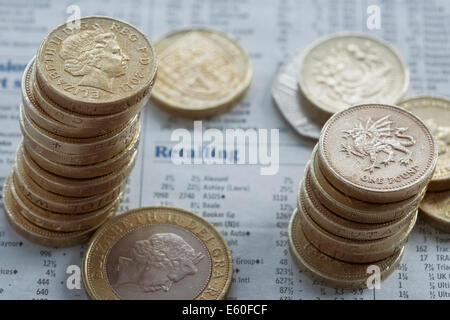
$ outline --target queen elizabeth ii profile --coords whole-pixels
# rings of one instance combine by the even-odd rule
[[[145,240],[136,241],[134,246],[131,250],[131,257],[119,256],[116,271],[118,274],[117,280],[112,286],[116,288],[124,284],[133,284],[137,285],[145,292],[155,292],[161,290],[167,293],[174,282],[179,282],[187,276],[196,274],[198,270],[196,266],[205,256],[201,252],[197,252],[181,237],[172,233],[158,233]]]
[[[64,70],[73,76],[82,78],[77,85],[97,88],[108,92],[113,93],[113,87],[114,79],[125,75],[129,59],[129,57],[123,53],[114,33],[110,32],[106,32],[98,25],[94,25],[92,29],[81,31],[68,37],[62,41],[61,47],[59,55],[64,61]]]

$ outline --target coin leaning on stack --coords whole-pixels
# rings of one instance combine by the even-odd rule
[[[79,29],[68,29],[64,23],[52,30],[42,43],[37,54],[28,64],[22,77],[22,103],[20,107],[20,127],[24,137],[17,150],[15,163],[3,189],[5,213],[11,226],[24,237],[39,244],[56,247],[72,246],[87,241],[94,231],[113,216],[123,197],[125,183],[135,164],[140,135],[140,111],[147,102],[156,76],[156,56],[150,40],[136,28],[122,21],[106,17],[81,17]]]
[[[403,248],[416,221],[418,208],[435,169],[437,158],[437,145],[431,133],[421,120],[409,112],[395,106],[376,104],[367,104],[351,107],[332,116],[322,129],[319,141],[305,170],[305,176],[299,187],[298,206],[291,218],[289,229],[290,250],[295,261],[314,275],[331,285],[347,288],[365,287],[373,264],[379,267],[381,279],[388,276],[399,262],[403,252]]]

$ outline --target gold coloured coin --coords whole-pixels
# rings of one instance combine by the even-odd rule
[[[438,156],[437,144],[427,126],[417,117],[404,109],[395,106],[375,104],[353,106],[336,114],[324,125],[319,142],[319,166],[323,173],[330,183],[347,195],[360,200],[381,203],[400,201],[412,197],[418,193],[428,184],[435,168]]]
[[[70,165],[78,166],[82,166],[96,164],[103,161],[110,159],[116,156],[121,153],[123,149],[116,148],[112,148],[99,152],[91,154],[70,154],[64,153],[50,149],[38,142],[29,132],[25,126],[21,122],[20,126],[23,136],[23,142],[24,146],[28,149],[33,149],[34,153],[37,153],[48,160],[56,163]],[[124,148],[128,141],[123,141]],[[140,125],[138,123],[138,128]]]
[[[45,210],[63,214],[81,214],[91,212],[106,206],[114,201],[124,189],[124,185],[120,185],[102,194],[89,197],[85,197],[81,198],[61,196],[48,191],[44,189],[36,183],[26,174],[23,167],[23,163],[19,161],[15,165],[13,179],[15,189],[26,197],[31,202],[35,205]]]
[[[78,128],[78,132],[95,132],[100,131],[100,135],[108,133],[112,129],[121,127],[130,119],[134,117],[147,103],[150,97],[150,92],[136,103],[130,106],[126,109],[120,112],[108,115],[98,115],[94,116],[81,114],[67,110],[50,99],[42,90],[36,80],[31,83],[33,93],[41,108],[51,117],[58,121],[71,127]],[[35,68],[32,68],[32,78],[35,79]],[[94,135],[90,135],[92,138]]]
[[[416,96],[404,100],[397,105],[410,111],[421,119],[428,127],[437,141],[439,154],[435,171],[427,188],[428,191],[441,191],[450,189],[450,99],[445,97],[437,96]]]
[[[134,136],[137,127],[139,123],[139,115],[134,116],[127,124],[119,129],[98,137],[79,139],[63,137],[55,135],[37,126],[28,116],[24,111],[23,106],[21,104],[20,117],[20,122],[35,139],[43,145],[50,149],[63,153],[70,154],[88,154],[99,153],[106,150],[112,150],[115,152],[123,150],[129,143]]]
[[[420,209],[423,214],[422,215],[428,222],[438,229],[450,233],[450,190],[439,192],[427,192],[423,200],[420,205]]]
[[[426,188],[424,188],[416,195],[410,198],[398,202],[382,203],[374,203],[362,201],[345,195],[330,184],[323,175],[319,167],[318,161],[317,146],[314,149],[308,173],[314,190],[314,194],[323,205],[331,211],[345,219],[363,223],[385,223],[385,222],[403,219],[406,215],[416,209],[426,192]]]
[[[409,234],[415,224],[417,216],[417,210],[415,210],[413,217],[409,224],[404,227],[395,234],[381,239],[371,240],[360,240],[348,239],[331,234],[314,222],[306,208],[304,201],[301,196],[298,209],[298,213],[304,234],[314,246],[316,246],[319,250],[332,257],[346,262],[359,263],[367,263],[382,260],[394,254],[401,247],[406,243]]]
[[[304,235],[297,210],[295,210],[291,218],[288,235],[289,239],[289,248],[294,261],[301,269],[305,269],[311,273],[313,277],[322,281],[328,285],[343,288],[363,288],[367,287],[367,281],[374,265],[380,268],[381,275],[381,279],[388,277],[396,268],[401,260],[403,254],[404,248],[402,247],[391,256],[375,263],[349,263],[334,259],[318,250]]]
[[[125,149],[113,157],[109,159],[89,165],[73,165],[61,164],[48,159],[41,153],[35,151],[37,150],[24,143],[24,147],[32,159],[41,167],[45,170],[66,178],[82,179],[93,178],[109,174],[119,169],[128,163],[137,153],[140,137],[140,124],[133,139]]]
[[[21,209],[20,214],[36,226],[52,231],[63,232],[71,232],[91,229],[103,223],[107,218],[111,216],[111,212],[115,212],[122,198],[122,194],[119,194],[114,201],[105,207],[88,213],[73,215],[66,215],[52,212],[41,208],[35,205],[24,196],[20,191],[15,188],[14,183],[10,183],[10,191],[15,201]]]
[[[15,201],[11,194],[10,187],[12,182],[9,176],[5,181],[3,188],[3,203],[6,217],[11,227],[20,235],[28,240],[41,245],[51,247],[69,247],[84,243],[84,242],[88,241],[98,226],[92,228],[87,230],[71,232],[57,232],[44,229],[33,224],[23,217],[21,213],[23,209]],[[114,216],[114,211],[112,211],[110,216]]]
[[[396,104],[405,94],[409,84],[409,74],[400,56],[393,47],[383,40],[360,33],[344,32],[325,37],[315,42],[308,48],[304,52],[299,66],[297,80],[301,92],[312,104],[330,116],[335,113],[353,105],[369,103]]]
[[[23,164],[24,172],[28,175],[38,184],[43,188],[50,192],[65,196],[74,197],[87,197],[101,194],[107,192],[121,184],[127,179],[129,174],[133,168],[137,157],[134,157],[123,167],[117,171],[107,175],[90,179],[73,179],[60,177],[44,170],[35,163],[23,149],[18,149],[16,156],[16,162],[22,162]]]
[[[244,95],[250,84],[252,76],[252,70],[251,63],[247,54],[237,41],[226,34],[215,30],[196,28],[192,29],[184,29],[170,33],[158,41],[155,46],[159,61],[158,72],[158,79],[152,92],[152,98],[165,110],[178,116],[192,118],[204,118],[223,113],[235,105],[240,98]]]
[[[37,125],[54,134],[60,136],[76,138],[84,138],[100,136],[111,130],[107,130],[103,127],[99,126],[95,128],[78,128],[65,124],[54,119],[42,109],[36,98],[35,94],[32,89],[32,84],[33,80],[32,75],[34,57],[25,68],[22,79],[22,104],[25,112]]]
[[[181,209],[170,207],[143,207],[122,213],[101,227],[92,238],[85,252],[82,270],[83,279],[87,293],[93,299],[144,299],[148,300],[179,299],[204,299],[209,300],[224,299],[231,284],[232,276],[232,259],[230,250],[224,238],[214,226],[199,216]]]
[[[40,45],[36,58],[36,79],[41,89],[54,101],[66,109],[82,114],[93,115],[103,115],[121,112],[137,102],[149,93],[156,75],[157,67],[156,55],[152,43],[141,31],[127,23],[109,17],[91,16],[80,18],[80,28],[68,28],[65,23],[58,26],[50,32]]]
[[[313,186],[311,182],[310,173],[311,168],[309,167],[307,174],[301,185],[299,195],[304,205],[307,212],[315,223],[325,230],[330,233],[347,239],[366,240],[370,240],[379,239],[391,236],[405,229],[410,223],[414,215],[414,210],[410,211],[407,215],[399,219],[390,222],[373,224],[355,222],[350,220],[346,220],[323,206],[316,196],[313,190]]]

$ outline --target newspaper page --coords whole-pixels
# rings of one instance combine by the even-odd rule
[[[174,145],[170,135],[179,127],[194,131],[194,122],[173,117],[162,111],[151,102],[144,108],[141,119],[143,134],[140,142],[138,160],[128,182],[125,197],[118,212],[142,206],[167,205],[183,208],[197,213],[215,225],[225,237],[233,255],[233,280],[227,299],[450,299],[450,235],[439,231],[419,219],[409,239],[400,265],[377,289],[345,290],[324,286],[314,281],[294,264],[289,253],[287,231],[289,219],[296,205],[298,186],[315,143],[298,135],[284,120],[271,97],[271,86],[281,63],[319,37],[339,31],[365,32],[388,41],[399,51],[409,69],[411,78],[408,95],[430,93],[450,96],[450,1],[430,0],[389,1],[265,0],[229,0],[103,1],[1,0],[0,5],[0,175],[2,185],[10,171],[21,136],[19,118],[21,75],[27,63],[35,54],[40,43],[50,30],[70,17],[73,4],[79,7],[81,15],[106,15],[124,20],[140,28],[154,41],[173,29],[200,26],[222,30],[234,36],[248,52],[253,66],[253,79],[247,95],[229,112],[201,122],[202,130],[213,128],[221,130],[232,129],[279,129],[279,167],[274,175],[262,175],[261,169],[268,166],[261,163],[228,165],[210,164],[174,165],[169,152]],[[1,212],[0,217],[0,299],[88,299],[79,276],[84,246],[58,249],[39,246],[28,241],[13,231]],[[372,4],[380,9],[380,28],[368,28],[367,20]]]

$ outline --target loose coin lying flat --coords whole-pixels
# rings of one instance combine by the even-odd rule
[[[435,171],[430,182],[427,187],[428,191],[440,191],[450,189],[450,99],[444,97],[434,96],[418,96],[409,98],[399,103],[398,105],[410,111],[421,119],[430,129],[438,144],[439,155]]]
[[[440,192],[427,192],[423,200],[420,205],[420,209],[423,214],[428,222],[429,222],[435,227],[443,231],[450,233],[450,190]]]
[[[272,96],[278,108],[285,119],[294,129],[298,133],[303,136],[314,139],[319,139],[320,133],[323,124],[312,117],[314,113],[310,110],[315,108],[309,104],[306,99],[304,99],[298,89],[297,78],[297,72],[301,57],[297,54],[289,59],[286,63],[281,66],[276,77],[272,87]]]
[[[68,247],[77,245],[86,242],[92,235],[98,226],[92,228],[87,230],[71,232],[57,232],[44,229],[33,224],[23,217],[21,213],[23,209],[19,206],[12,196],[10,189],[12,182],[10,176],[5,181],[3,188],[3,203],[6,217],[11,227],[19,234],[30,241],[34,242],[41,245],[52,247]],[[116,211],[112,210],[109,217],[113,216]]]
[[[147,95],[150,90],[156,75],[157,65],[155,51],[150,41],[143,33],[133,26],[122,21],[108,17],[92,16],[80,18],[80,28],[68,28],[66,23],[59,25],[48,34],[39,47],[36,59],[36,78],[40,88],[54,101],[66,109],[82,114],[93,115],[103,115],[116,113],[125,110]]]
[[[354,106],[335,114],[324,126],[319,142],[319,166],[323,173],[330,183],[347,195],[360,200],[380,203],[393,202],[410,198],[418,193],[428,184],[435,168],[438,156],[437,144],[427,126],[417,117],[404,109],[395,106],[376,104]]]
[[[395,270],[401,259],[403,252],[403,248],[395,252],[395,254],[383,260],[373,263],[362,264],[348,263],[334,259],[318,250],[315,246],[311,244],[302,231],[299,215],[296,210],[292,215],[289,227],[289,247],[293,258],[300,268],[304,268],[313,274],[313,276],[322,280],[327,284],[334,286],[345,288],[362,288],[366,287],[368,278],[374,265],[380,268],[381,275],[381,279],[384,279]]]
[[[209,300],[224,299],[232,281],[232,260],[230,251],[222,235],[208,222],[202,218],[185,210],[169,207],[143,207],[120,214],[100,228],[91,239],[84,256],[82,272],[86,291],[92,299],[140,299],[144,300],[163,299],[205,299]]]
[[[193,118],[205,118],[225,112],[237,103],[240,98],[244,95],[250,84],[252,76],[252,68],[248,55],[236,40],[221,32],[208,29],[184,29],[167,34],[154,45],[159,59],[158,74],[158,79],[152,92],[152,98],[165,110],[178,116]]]
[[[330,115],[355,104],[376,103],[394,104],[400,100],[406,92],[409,84],[409,74],[399,54],[387,43],[379,39],[364,34],[354,33],[338,33],[319,40],[311,45],[304,53],[298,71],[298,82],[300,90],[313,105]]]

